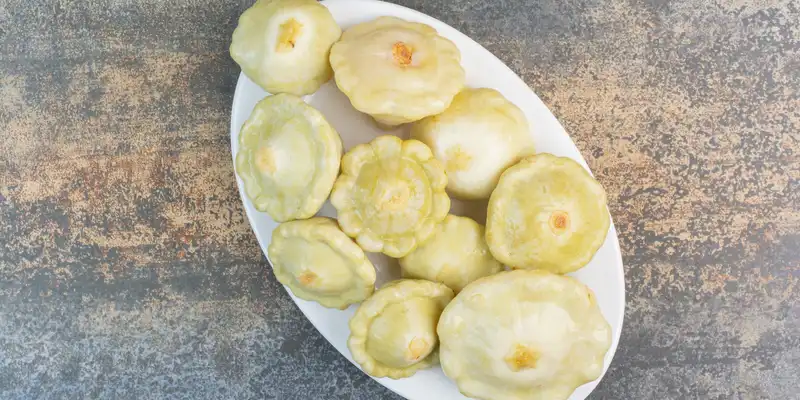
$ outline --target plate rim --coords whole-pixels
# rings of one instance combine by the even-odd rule
[[[481,44],[455,28],[437,18],[413,9],[398,4],[390,3],[380,0],[320,0],[322,5],[351,3],[354,5],[366,3],[373,5],[379,3],[381,7],[392,9],[398,9],[424,19],[433,19],[450,31],[447,37],[458,36],[458,40],[472,42],[488,54],[512,75],[516,81],[514,85],[526,87],[529,92],[541,102],[557,123],[558,126],[568,138],[573,150],[581,157],[578,159],[570,158],[578,162],[594,177],[594,175],[572,137],[566,130],[547,104],[538,96],[531,86],[527,83],[503,61]],[[607,236],[610,236],[613,254],[619,266],[618,283],[621,289],[618,293],[618,303],[619,327],[613,335],[611,345],[604,358],[610,356],[608,364],[604,366],[602,374],[596,379],[586,384],[593,384],[588,394],[593,392],[606,375],[612,364],[621,340],[621,335],[624,328],[627,291],[625,284],[625,271],[619,239],[615,223],[609,209],[611,223]],[[234,132],[242,127],[234,125],[234,114],[242,100],[241,89],[249,78],[240,70],[234,90],[230,113],[229,135],[234,172],[240,198],[252,232],[255,236],[264,257],[272,269],[272,263],[267,253],[265,244],[255,229],[254,215],[244,205],[247,200],[242,181],[235,172],[236,154],[234,150]],[[405,395],[386,385],[379,379],[365,373],[355,361],[338,350],[329,336],[318,328],[303,308],[299,306],[298,301],[286,285],[281,284],[294,304],[334,350],[351,363],[363,373],[379,383],[383,387],[400,396],[407,399]],[[458,390],[454,383],[452,384]]]

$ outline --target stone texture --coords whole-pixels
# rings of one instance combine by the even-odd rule
[[[229,110],[238,69],[226,53],[236,19],[251,1],[92,0],[87,2],[0,0],[0,265],[0,398],[376,399],[396,397],[349,364],[309,324],[274,279],[245,220],[235,186],[228,137]],[[800,368],[800,8],[793,0],[542,0],[538,1],[406,0],[403,4],[439,18],[475,39],[507,63],[540,95],[566,127],[607,191],[625,257],[628,301],[622,341],[613,364],[593,399],[798,399]]]

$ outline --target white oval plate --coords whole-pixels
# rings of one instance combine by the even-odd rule
[[[570,157],[588,168],[577,148],[548,108],[515,73],[483,47],[453,28],[431,17],[404,7],[373,0],[329,0],[324,2],[342,29],[382,16],[393,16],[430,25],[457,45],[461,52],[467,86],[494,88],[523,110],[530,122],[537,151]],[[613,343],[605,358],[605,369],[609,365],[617,347],[623,322],[625,296],[622,260],[615,228],[612,224],[606,241],[589,264],[572,275],[586,284],[595,292],[598,304],[613,330]],[[305,97],[305,101],[321,111],[341,136],[346,150],[386,133],[377,128],[369,117],[354,110],[348,100],[330,80],[314,94]],[[430,399],[445,400],[466,399],[438,367],[421,371],[409,378],[397,380],[382,377],[376,380],[393,391],[409,399],[417,400]],[[346,345],[349,334],[348,321],[355,311],[356,305],[343,311],[325,308],[316,303],[296,298],[287,287],[287,292],[306,316],[332,345],[349,360],[354,362]],[[231,142],[234,159],[237,151],[239,130],[258,101],[269,95],[241,73],[234,95],[231,122]],[[242,182],[237,176],[239,190],[248,218],[265,256],[273,230],[277,225],[267,214],[257,211],[245,194]],[[379,254],[368,254],[378,270],[378,287],[391,280],[400,277],[396,261]],[[454,200],[451,213],[472,217],[481,223],[485,223],[486,202],[467,203]],[[569,399],[574,400],[584,399],[598,383],[600,379],[579,387]],[[318,215],[336,217],[336,211],[327,202]],[[407,134],[406,129],[401,128],[390,132],[404,138]]]

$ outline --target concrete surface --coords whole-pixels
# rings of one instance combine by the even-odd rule
[[[0,0],[0,399],[181,399],[363,399],[396,398],[347,362],[308,323],[274,279],[245,220],[235,186],[228,137],[229,110],[238,69],[226,53],[236,19],[251,1],[181,0],[92,0],[87,2]],[[592,398],[601,399],[800,399],[800,5],[789,0],[543,0],[539,1],[407,0],[401,3],[443,20],[478,41],[517,71],[559,117],[607,190],[626,262],[628,305],[621,345],[610,371]]]

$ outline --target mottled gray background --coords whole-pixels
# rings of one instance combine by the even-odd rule
[[[308,323],[274,279],[243,216],[229,153],[229,111],[238,70],[226,52],[237,17],[251,1],[184,0],[0,1],[0,399],[165,398],[208,399],[360,399],[397,398],[349,364]],[[621,344],[610,370],[593,397],[597,399],[799,399],[800,377],[800,5],[790,0],[543,0],[539,1],[407,0],[404,4],[444,21],[478,41],[508,64],[543,98],[569,131],[609,195],[624,254],[629,299]]]

